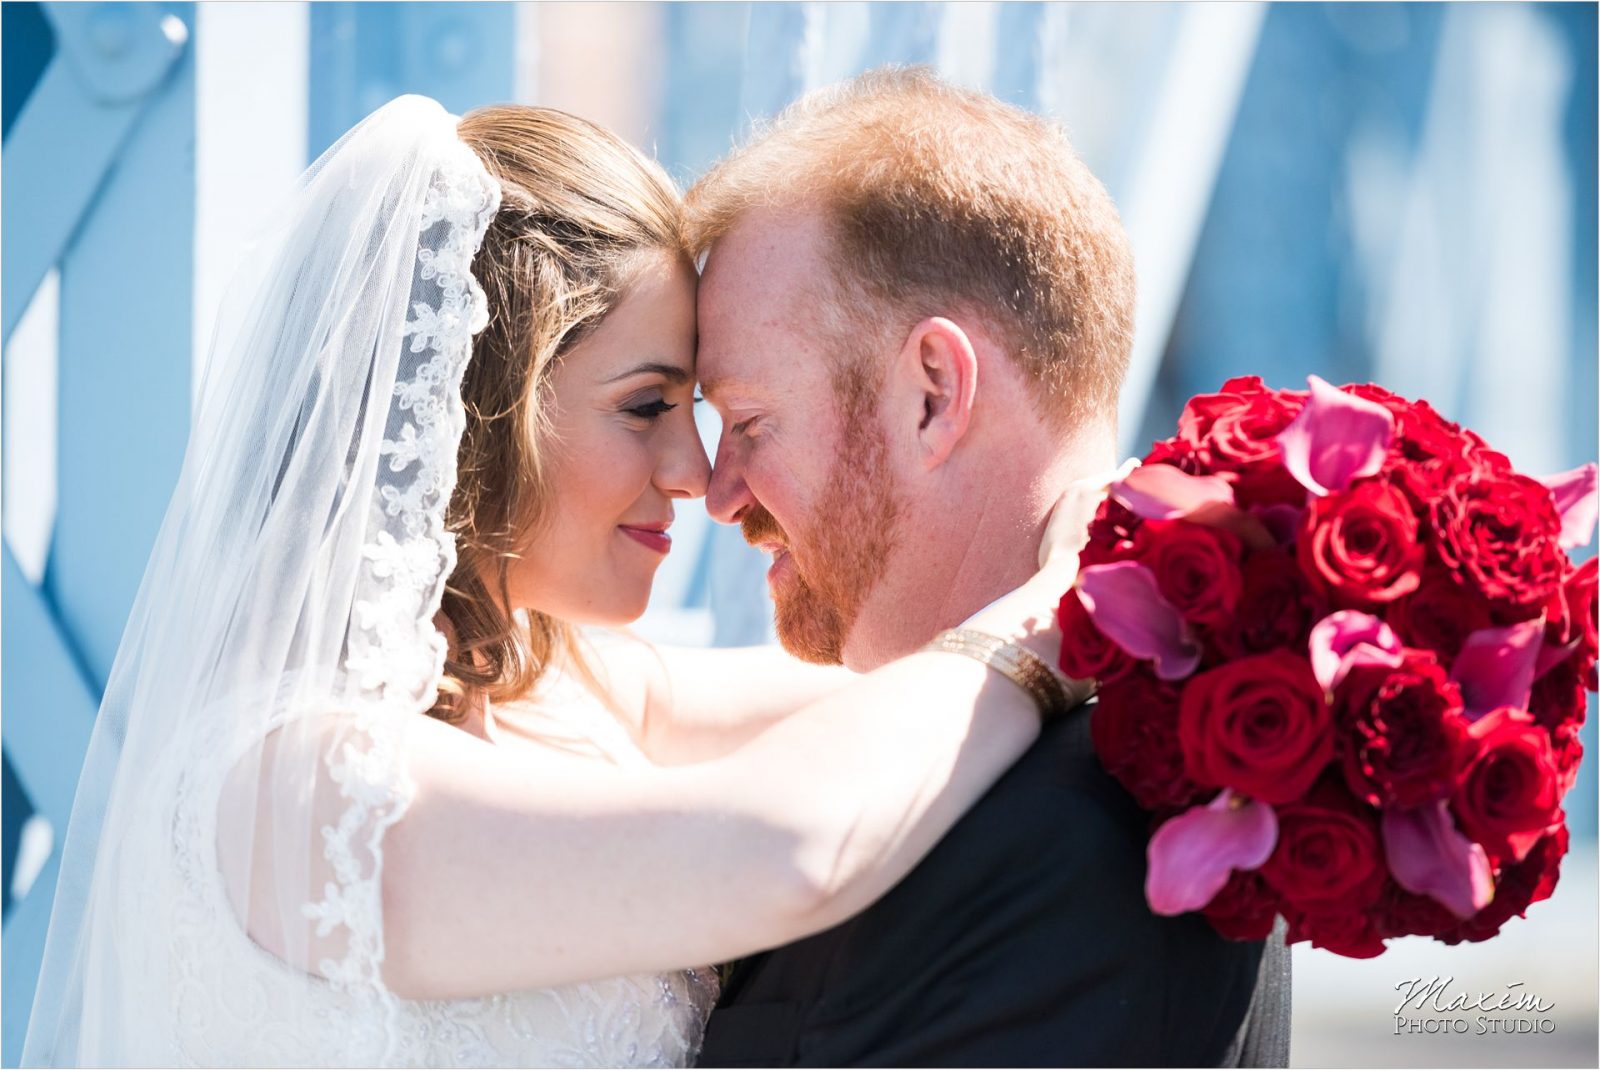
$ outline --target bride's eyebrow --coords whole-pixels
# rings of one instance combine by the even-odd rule
[[[614,383],[635,376],[646,374],[659,374],[675,385],[689,382],[691,377],[688,371],[678,366],[666,363],[653,361],[641,364],[605,380],[605,384]]]

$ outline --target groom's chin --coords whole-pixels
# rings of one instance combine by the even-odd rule
[[[822,665],[841,665],[844,631],[838,612],[823,602],[812,589],[803,587],[798,591],[792,591],[775,598],[775,625],[779,643],[789,654],[808,663]]]

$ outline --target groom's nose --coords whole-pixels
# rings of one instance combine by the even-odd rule
[[[725,434],[719,441],[716,457],[706,494],[706,509],[716,521],[726,524],[737,524],[746,508],[755,501],[745,480],[743,462],[738,449],[731,445]]]

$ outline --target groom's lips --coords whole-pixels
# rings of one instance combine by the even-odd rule
[[[792,558],[787,546],[779,543],[766,542],[757,544],[758,548],[773,555],[773,560],[766,574],[769,589],[775,589],[780,580],[787,575],[793,568]]]

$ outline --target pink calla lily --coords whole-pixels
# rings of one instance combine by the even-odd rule
[[[1175,915],[1204,908],[1225,885],[1233,869],[1252,870],[1264,865],[1276,845],[1278,830],[1276,814],[1270,805],[1238,796],[1226,788],[1210,803],[1195,806],[1162,824],[1149,842],[1146,897],[1154,914]]]
[[[1390,873],[1401,887],[1416,894],[1430,896],[1461,918],[1468,918],[1490,903],[1494,889],[1492,871],[1485,849],[1457,829],[1444,799],[1411,810],[1389,809],[1382,812],[1381,832]]]
[[[1181,519],[1230,531],[1254,549],[1271,547],[1276,541],[1268,528],[1256,517],[1235,506],[1232,484],[1222,476],[1193,476],[1171,465],[1149,464],[1140,466],[1110,487],[1110,494],[1141,518],[1152,520]]]
[[[1321,496],[1345,490],[1353,480],[1376,473],[1380,469],[1393,435],[1394,417],[1383,405],[1346,393],[1314,375],[1309,377],[1310,394],[1298,416],[1277,436],[1285,468],[1311,493]]]
[[[1144,464],[1134,469],[1123,479],[1110,485],[1110,493],[1141,518],[1152,520],[1165,520],[1182,518],[1209,504],[1234,505],[1233,489],[1229,482],[1219,476],[1193,476],[1170,464]]]
[[[1482,629],[1472,632],[1465,641],[1452,666],[1451,678],[1461,689],[1465,715],[1470,722],[1503,705],[1527,710],[1539,658],[1545,626],[1545,618],[1541,617],[1500,628]]]
[[[1541,644],[1537,656],[1533,678],[1536,681],[1557,665],[1564,661],[1577,651],[1581,644],[1581,639],[1574,639],[1566,644],[1556,644],[1546,641]]]
[[[1552,492],[1562,523],[1559,545],[1563,549],[1571,549],[1586,545],[1593,535],[1600,510],[1600,498],[1597,494],[1597,466],[1592,462],[1572,470],[1539,480]]]
[[[1201,652],[1177,610],[1161,596],[1154,574],[1146,566],[1130,560],[1084,567],[1076,583],[1080,600],[1099,630],[1134,658],[1153,659],[1155,675],[1164,680],[1180,680],[1190,675],[1198,665]]]
[[[1371,615],[1356,610],[1341,610],[1327,616],[1313,627],[1309,636],[1309,658],[1314,675],[1325,692],[1332,692],[1353,667],[1360,665],[1381,665],[1392,667],[1400,665],[1403,657],[1401,641],[1388,625]]]

